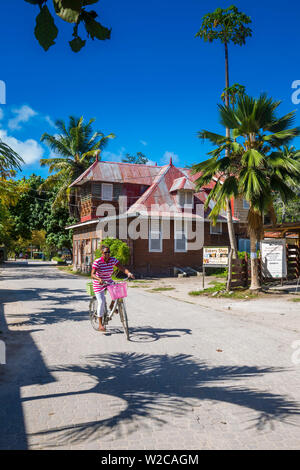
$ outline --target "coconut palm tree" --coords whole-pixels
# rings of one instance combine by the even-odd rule
[[[40,160],[41,166],[48,166],[51,174],[40,187],[39,190],[58,188],[57,194],[53,204],[53,208],[67,205],[72,195],[69,187],[72,182],[89,167],[96,155],[99,160],[99,155],[105,147],[110,139],[116,138],[114,134],[110,134],[106,136],[100,131],[93,131],[92,125],[95,119],[91,119],[86,125],[84,122],[83,117],[77,118],[71,115],[67,126],[63,120],[57,120],[55,124],[60,134],[51,135],[44,133],[41,138],[41,142],[46,142],[50,148],[52,152],[58,155],[54,157]]]
[[[13,150],[5,143],[0,140],[0,177],[5,178],[9,176],[13,176],[17,170],[21,170],[21,166],[25,161]]]
[[[203,17],[201,27],[195,36],[211,43],[215,41],[219,41],[224,45],[225,59],[225,87],[223,95],[226,107],[229,107],[230,96],[229,69],[229,53],[228,49],[230,44],[244,46],[247,38],[252,36],[252,29],[247,25],[251,24],[251,18],[239,10],[234,4],[226,9],[218,8],[212,12],[207,14]],[[231,256],[237,257],[237,249],[232,216],[232,211],[230,199],[228,199],[226,208],[228,229],[229,238],[231,247],[230,266],[229,272],[231,272]],[[230,138],[230,130],[226,126],[226,136]],[[226,148],[226,153],[230,150]],[[234,96],[232,92],[231,97]]]
[[[194,172],[202,171],[202,176],[195,181],[199,187],[211,180],[212,176],[217,176],[217,182],[206,202],[207,206],[212,198],[216,203],[210,215],[213,220],[226,205],[227,200],[233,197],[242,197],[248,201],[250,206],[248,217],[248,229],[250,237],[251,263],[251,284],[250,289],[255,290],[260,288],[256,250],[256,243],[261,239],[263,232],[263,215],[269,211],[274,220],[275,214],[273,203],[278,193],[284,202],[295,197],[296,192],[289,182],[299,180],[300,176],[300,163],[293,154],[282,152],[282,146],[288,145],[293,138],[300,135],[299,127],[291,128],[295,118],[294,111],[278,119],[276,112],[281,101],[275,101],[263,94],[257,99],[245,95],[239,97],[235,109],[231,109],[225,106],[219,105],[220,115],[222,124],[232,130],[232,137],[226,137],[206,131],[199,132],[200,137],[207,139],[218,147],[210,153],[210,159],[193,167]]]
[[[17,170],[21,170],[21,166],[25,161],[13,150],[5,143],[0,140],[0,203],[7,205],[11,204],[15,202],[17,198],[17,185],[11,178],[15,176]]]

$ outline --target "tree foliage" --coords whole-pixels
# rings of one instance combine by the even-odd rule
[[[99,247],[95,252],[95,258],[97,258],[101,257],[102,252],[101,251],[101,246],[104,245],[110,248],[111,256],[112,256],[118,259],[121,265],[125,265],[128,264],[130,257],[130,249],[126,243],[121,240],[109,237],[105,238],[107,239],[102,240],[102,241],[99,246]]]
[[[128,152],[126,155],[122,160],[122,162],[130,163],[135,164],[147,164],[148,160],[148,158],[141,152],[137,152],[136,155],[130,155]]]
[[[252,242],[259,241],[263,232],[263,215],[269,213],[275,217],[274,204],[277,195],[285,203],[297,196],[296,187],[300,179],[300,164],[295,153],[282,151],[282,146],[288,145],[293,138],[300,135],[300,128],[292,127],[296,114],[292,112],[282,117],[277,117],[277,109],[280,103],[263,94],[257,99],[245,95],[239,96],[235,110],[219,104],[219,111],[222,123],[232,131],[232,137],[226,137],[204,130],[199,133],[199,137],[208,140],[217,147],[209,153],[211,158],[194,166],[193,173],[201,172],[201,176],[195,181],[198,188],[213,178],[217,177],[217,182],[207,198],[206,208],[211,200],[216,202],[209,216],[214,219],[225,208],[227,200],[233,197],[242,197],[248,201],[250,206],[248,214],[248,228]],[[252,277],[252,285],[259,285],[258,278]]]
[[[252,29],[246,25],[251,24],[251,18],[244,13],[239,11],[236,6],[232,5],[226,9],[218,8],[213,12],[209,13],[204,16],[200,30],[197,32],[196,37],[200,37],[206,41],[212,42],[215,40],[219,40],[224,44],[228,44],[231,42],[236,45],[244,45],[247,37],[252,36]]]
[[[74,218],[70,217],[68,209],[61,207],[57,209],[53,209],[53,203],[59,190],[58,186],[53,187],[51,191],[44,191],[39,193],[38,189],[44,181],[42,177],[34,174],[27,178],[23,178],[16,183],[21,189],[19,199],[15,205],[10,205],[6,212],[6,217],[9,222],[9,228],[6,232],[6,243],[12,249],[19,250],[21,246],[23,250],[31,244],[35,245],[38,240],[42,242],[43,236],[45,240],[45,246],[51,251],[55,253],[59,249],[66,248],[72,251],[72,230],[65,230],[65,227],[75,222]],[[0,211],[0,225],[1,223],[1,209]]]
[[[102,40],[110,39],[111,34],[111,30],[104,26],[97,20],[98,14],[95,10],[87,10],[86,7],[98,3],[99,0],[25,0],[26,2],[39,7],[39,12],[36,17],[36,23],[34,32],[36,39],[46,52],[54,44],[59,32],[54,19],[53,15],[57,17],[65,22],[73,24],[73,39],[68,42],[73,52],[78,52],[86,45],[86,40],[81,38],[78,31],[82,24],[88,38]],[[48,6],[53,3],[54,12],[52,14]]]
[[[105,148],[109,140],[116,137],[113,133],[106,136],[100,131],[94,131],[92,125],[95,119],[91,119],[85,125],[83,117],[78,118],[70,115],[68,126],[63,120],[57,120],[55,124],[60,134],[51,135],[45,132],[41,137],[41,141],[46,143],[57,156],[52,158],[40,159],[41,166],[48,166],[51,174],[40,187],[41,191],[46,190],[50,190],[55,187],[59,189],[53,202],[53,208],[68,207],[71,191],[70,184],[76,180],[91,164],[94,160],[96,155],[98,159],[100,152]]]

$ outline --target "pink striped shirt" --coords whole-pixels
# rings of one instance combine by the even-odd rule
[[[111,284],[113,282],[111,278],[113,271],[114,266],[118,265],[119,261],[115,258],[114,257],[110,257],[107,263],[105,261],[103,257],[100,258],[95,260],[92,266],[93,269],[95,269],[95,273],[97,277],[101,278],[104,282]],[[106,287],[101,285],[98,281],[93,279],[93,286],[94,292],[102,292]]]

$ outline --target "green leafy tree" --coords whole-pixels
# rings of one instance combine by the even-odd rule
[[[218,8],[213,12],[205,15],[202,21],[201,27],[196,35],[205,41],[211,42],[218,41],[224,45],[225,57],[225,89],[224,94],[225,102],[225,106],[229,108],[229,92],[230,88],[229,81],[229,59],[228,48],[229,44],[239,45],[240,46],[245,45],[247,37],[252,36],[252,31],[248,25],[251,23],[251,18],[244,13],[239,11],[237,7],[233,5],[226,9]],[[231,247],[231,253],[235,258],[237,255],[237,249],[232,218],[232,212],[230,199],[228,199],[226,208],[227,216],[228,230]],[[230,137],[230,132],[228,127],[226,127],[226,137]],[[230,149],[226,149],[227,153]]]
[[[11,217],[13,221],[12,225],[11,234],[12,238],[16,239],[20,237],[24,239],[30,240],[32,231],[35,230],[40,230],[44,228],[44,220],[45,214],[49,209],[49,204],[47,204],[49,197],[47,193],[38,194],[38,189],[43,182],[43,177],[32,174],[30,177],[22,179],[16,182],[16,186],[19,192],[18,200],[16,204],[11,204],[9,208]]]
[[[38,190],[44,181],[42,177],[33,174],[28,178],[24,178],[16,183],[23,188],[16,204],[9,206],[9,210],[5,217],[9,217],[9,228],[6,234],[6,238],[10,240],[9,246],[14,247],[15,251],[23,250],[36,242],[39,238],[42,239],[44,233],[45,243],[42,247],[51,254],[56,254],[58,249],[67,248],[72,254],[72,231],[65,230],[65,227],[75,222],[74,218],[70,217],[68,209],[64,207],[53,208],[53,203],[59,190],[59,186],[53,187],[52,190],[39,192]]]
[[[83,117],[79,118],[70,115],[68,127],[63,120],[57,120],[55,124],[60,134],[51,135],[45,132],[41,137],[41,141],[46,143],[51,148],[52,152],[57,154],[57,157],[44,159],[40,160],[41,166],[48,166],[51,174],[40,187],[41,191],[50,189],[57,186],[59,189],[53,203],[53,208],[57,208],[61,206],[67,207],[69,201],[71,204],[71,208],[75,206],[74,193],[71,194],[70,184],[82,174],[90,165],[96,156],[98,159],[100,153],[106,146],[109,140],[115,138],[114,134],[110,134],[106,136],[100,131],[94,131],[92,125],[95,119],[91,119],[86,125],[84,122]]]
[[[147,164],[148,160],[149,161],[147,157],[141,152],[137,152],[136,155],[131,155],[127,153],[125,157],[122,160],[122,162],[136,164]]]
[[[6,206],[0,202],[0,245],[4,245],[9,249],[10,249],[12,244],[11,231],[12,225],[12,221],[9,210],[8,210],[7,206]]]
[[[110,237],[105,238],[100,244],[98,249],[95,252],[95,258],[97,258],[101,257],[101,246],[104,245],[108,246],[110,248],[111,256],[112,256],[118,259],[121,265],[125,265],[128,264],[130,257],[130,249],[126,243],[121,240],[112,238]]]
[[[46,52],[54,44],[58,34],[58,30],[53,16],[57,17],[65,22],[73,24],[73,39],[68,42],[73,52],[79,52],[85,45],[87,41],[79,36],[79,26],[83,25],[88,38],[102,40],[110,39],[111,31],[96,20],[98,13],[94,10],[86,10],[86,7],[98,3],[99,0],[48,0],[25,0],[26,2],[39,7],[39,12],[36,18],[36,24],[34,32],[36,39]],[[47,6],[52,3],[54,10],[53,15]]]
[[[71,255],[73,251],[72,246],[73,240],[72,242],[73,230],[66,230],[65,227],[73,224],[76,220],[70,216],[67,209],[63,208],[53,209],[46,215],[44,225],[46,232],[46,243],[52,254],[64,248],[68,249]]]
[[[256,255],[256,243],[261,239],[263,232],[263,215],[269,212],[275,222],[274,202],[278,193],[282,200],[286,202],[296,197],[296,191],[290,183],[299,181],[300,173],[300,163],[293,155],[282,152],[282,146],[288,145],[293,138],[300,135],[299,127],[292,128],[296,114],[292,112],[280,118],[275,114],[280,102],[262,95],[257,99],[244,95],[238,99],[236,109],[232,109],[226,106],[219,105],[221,121],[224,126],[232,130],[232,137],[225,137],[205,130],[200,133],[201,137],[216,145],[216,149],[211,152],[209,159],[193,167],[194,172],[202,171],[202,176],[195,181],[199,187],[211,180],[213,176],[217,176],[217,181],[206,202],[206,207],[211,200],[215,200],[215,205],[209,217],[214,218],[226,207],[226,201],[233,197],[244,197],[249,203],[250,207],[248,215],[248,229],[250,237],[251,255],[251,289],[256,290],[260,288]]]

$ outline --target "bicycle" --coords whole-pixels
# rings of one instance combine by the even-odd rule
[[[128,320],[125,302],[124,297],[128,296],[127,295],[127,286],[126,282],[115,282],[111,284],[103,284],[106,286],[105,293],[106,294],[108,289],[112,298],[112,307],[107,307],[106,297],[105,299],[104,312],[102,319],[103,326],[107,327],[109,320],[110,322],[117,309],[123,327],[126,338],[129,342],[129,335]],[[90,319],[92,326],[97,331],[99,327],[99,318],[97,315],[97,305],[98,305],[96,297],[94,294],[92,281],[87,284],[87,290],[88,294],[92,296],[89,305],[89,313]]]

